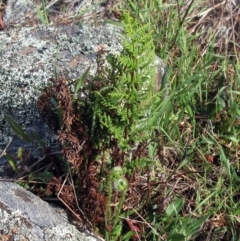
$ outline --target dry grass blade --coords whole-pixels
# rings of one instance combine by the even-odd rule
[[[5,155],[8,148],[12,141],[12,139],[11,139],[6,146],[0,155],[0,158]]]
[[[204,7],[208,9],[201,11],[202,5],[197,6],[188,17],[186,27],[191,34],[201,33],[199,41],[199,45],[203,47],[203,55],[206,51],[213,39],[216,39],[215,47],[219,54],[224,52],[226,56],[229,56],[239,48],[237,44],[240,40],[238,28],[239,18],[239,6],[232,1],[211,1],[205,4],[207,5]]]
[[[139,222],[144,224],[152,230],[161,240],[166,240],[157,232],[158,231],[154,229],[142,216],[135,208],[130,206],[129,208],[133,210],[134,210],[134,211],[142,221],[135,220],[133,221]],[[127,219],[122,217],[121,217],[123,219]]]

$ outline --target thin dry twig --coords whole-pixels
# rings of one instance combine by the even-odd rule
[[[18,175],[17,179],[24,176],[22,175],[26,175],[25,174],[30,172],[30,170],[41,162],[46,158],[46,157],[45,153],[43,157],[42,157],[36,162],[29,167],[28,168],[27,170],[23,172]]]
[[[142,216],[135,208],[131,206],[130,208],[133,210],[134,210],[134,211],[138,216],[151,230],[158,236],[160,236],[158,237],[162,240],[166,240],[150,225]],[[124,217],[120,217],[120,218],[125,219]],[[139,222],[138,220],[137,222]]]
[[[10,144],[11,144],[12,140],[11,138],[7,145],[2,152],[0,156],[0,158],[5,155],[6,155],[6,151]]]

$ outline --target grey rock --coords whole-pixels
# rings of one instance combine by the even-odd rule
[[[64,215],[59,212],[48,204],[23,188],[14,183],[6,182],[0,182],[0,231],[2,238],[7,236],[12,239],[6,239],[16,241],[20,240],[39,241],[43,240],[46,241],[67,241],[65,240],[74,241],[92,241],[103,240],[88,232],[82,233],[77,230],[75,226],[70,224]]]
[[[4,114],[9,115],[21,125],[25,128],[31,126],[32,123],[38,122],[40,118],[36,109],[36,101],[40,93],[40,89],[48,85],[50,78],[54,78],[56,73],[63,75],[69,79],[75,80],[81,77],[88,67],[91,66],[90,75],[94,75],[96,71],[97,46],[104,44],[109,48],[109,52],[115,53],[121,51],[121,46],[119,38],[120,29],[110,26],[104,26],[96,28],[90,28],[86,26],[81,27],[77,26],[61,26],[57,27],[51,26],[36,26],[36,27],[16,29],[0,33],[0,42],[1,46],[0,53],[0,87],[0,108],[0,145],[4,146],[8,142],[11,132],[9,127],[4,120]]]
[[[34,5],[33,1],[29,0],[22,0],[18,1],[12,0],[8,0],[6,11],[4,18],[4,20],[6,23],[7,24],[25,21],[26,17],[26,14],[30,11],[34,11],[32,10],[37,8]]]
[[[39,122],[40,118],[36,109],[36,101],[40,93],[40,89],[49,84],[49,79],[54,78],[55,74],[64,75],[66,78],[74,80],[80,78],[87,68],[91,66],[90,75],[94,76],[96,69],[96,62],[98,46],[103,45],[107,48],[109,53],[118,54],[122,48],[120,38],[121,29],[110,25],[97,27],[97,28],[85,26],[81,26],[39,26],[27,28],[15,29],[5,32],[0,32],[0,42],[1,46],[0,53],[0,84],[1,88],[0,103],[0,146],[5,146],[12,135],[10,128],[6,123],[4,119],[4,114],[9,115],[21,125],[25,128],[36,128],[35,123]],[[44,136],[44,132],[39,134]],[[159,69],[163,71],[164,67]],[[161,62],[161,66],[165,65]]]
[[[54,135],[41,119],[37,111],[36,102],[43,88],[49,84],[49,80],[57,75],[64,75],[67,79],[76,80],[81,77],[87,68],[91,65],[90,76],[95,76],[97,64],[96,61],[99,46],[104,46],[108,53],[117,54],[122,50],[120,35],[122,29],[112,25],[108,25],[95,27],[87,25],[47,26],[40,25],[28,27],[11,28],[12,23],[20,23],[28,20],[30,11],[35,11],[35,6],[31,0],[8,0],[8,5],[6,11],[5,21],[10,28],[3,32],[0,32],[0,129],[0,154],[11,138],[13,140],[8,149],[15,153],[19,146],[24,147],[29,147],[29,145],[15,137],[4,117],[6,114],[10,116],[22,126],[29,133],[34,131],[38,133],[41,138],[49,144],[54,143]],[[165,65],[161,59],[157,58],[157,83],[161,87],[161,81],[166,69]],[[95,4],[100,2],[92,0],[91,2]],[[82,1],[75,1],[79,4],[84,1]]]

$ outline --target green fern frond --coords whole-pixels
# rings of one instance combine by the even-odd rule
[[[134,139],[143,140],[147,135],[141,133],[146,131],[149,134],[148,125],[142,123],[146,122],[146,116],[151,107],[152,102],[154,99],[154,83],[155,67],[154,63],[155,59],[155,50],[151,33],[148,25],[141,25],[126,12],[123,16],[124,27],[122,39],[123,50],[119,56],[108,55],[107,59],[111,67],[106,69],[108,75],[106,78],[108,84],[113,87],[102,90],[96,94],[99,100],[96,108],[100,110],[98,113],[98,117],[101,123],[109,132],[109,134],[119,141],[119,146],[129,148]],[[139,132],[142,134],[140,138]]]

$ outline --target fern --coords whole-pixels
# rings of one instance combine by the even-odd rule
[[[140,26],[140,24],[127,13],[123,13],[124,31],[122,36],[123,50],[119,56],[110,55],[107,59],[110,65],[106,72],[109,85],[109,88],[105,88],[95,93],[98,100],[97,101],[98,117],[102,126],[109,130],[110,135],[114,136],[117,140],[120,148],[128,149],[132,143],[143,140],[150,133],[145,119],[147,111],[151,108],[151,104],[155,98],[154,87],[154,78],[155,70],[154,66],[155,56],[155,51],[151,32],[148,32],[149,27],[148,25]]]

